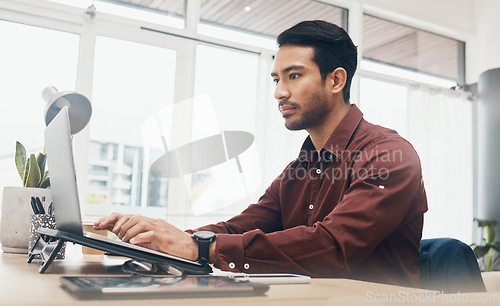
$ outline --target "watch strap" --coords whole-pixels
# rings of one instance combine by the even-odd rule
[[[209,253],[210,243],[213,241],[207,240],[198,240],[198,261],[204,263],[209,263],[210,259]]]

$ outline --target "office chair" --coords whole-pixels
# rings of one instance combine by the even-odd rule
[[[420,262],[421,274],[420,278],[421,284],[421,288],[440,291],[444,293],[471,292],[485,292],[486,290],[476,258],[472,249],[464,243],[456,239],[450,238],[437,238],[433,239],[423,239],[420,246],[421,256],[421,264]]]

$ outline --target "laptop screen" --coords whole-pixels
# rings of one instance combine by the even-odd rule
[[[80,235],[83,235],[81,217],[73,155],[68,108],[64,106],[46,128],[45,131],[45,142],[47,157],[49,175],[51,183],[51,188],[55,219],[58,229],[64,231]]]

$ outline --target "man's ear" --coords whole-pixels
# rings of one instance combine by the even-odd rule
[[[341,93],[342,95],[342,91],[346,83],[347,77],[347,73],[345,69],[341,67],[339,67],[330,73],[329,73],[327,78],[329,82],[331,88],[331,92],[334,94]]]

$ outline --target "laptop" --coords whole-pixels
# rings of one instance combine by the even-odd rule
[[[42,234],[52,237],[52,240],[67,241],[119,255],[142,261],[165,263],[187,274],[196,274],[200,275],[212,272],[211,267],[206,264],[188,260],[104,236],[93,233],[83,231],[72,148],[69,115],[67,107],[63,107],[57,115],[45,129],[45,142],[51,185],[53,207],[57,230],[40,227],[37,231]],[[30,259],[33,252],[41,253],[43,262],[39,272],[43,273],[52,260],[51,256],[56,254],[42,254],[51,250],[55,247],[45,247],[48,241],[39,240],[30,252]]]

